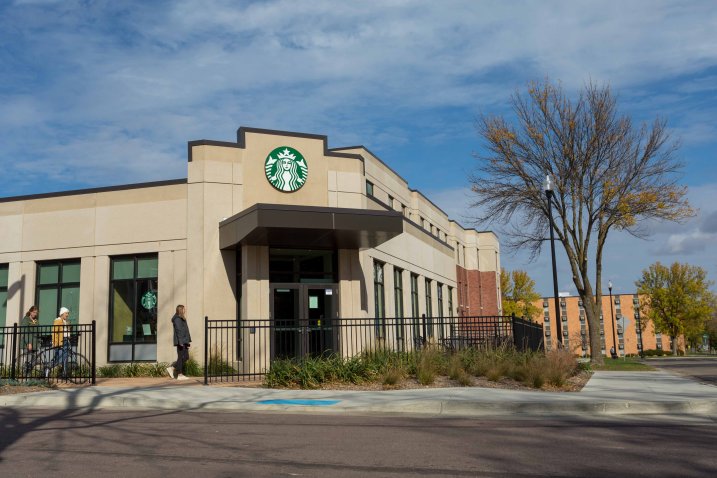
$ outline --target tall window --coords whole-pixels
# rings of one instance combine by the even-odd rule
[[[428,327],[427,334],[429,337],[433,337],[433,329],[432,306],[432,281],[429,279],[425,279],[425,286],[426,290],[425,294],[426,300],[426,311],[427,329]]]
[[[403,289],[402,278],[403,270],[398,268],[394,267],[394,291],[395,313],[395,318],[400,318],[404,317]]]
[[[149,343],[156,344],[157,313],[158,293],[158,256],[156,254],[143,256],[127,256],[112,258],[111,263],[110,308],[110,344],[144,344]],[[133,346],[131,355],[122,355],[123,360],[149,360],[152,358],[136,352]],[[119,355],[114,356],[119,360]]]
[[[374,186],[372,182],[368,181],[366,181],[366,194],[369,196],[373,196],[374,194]]]
[[[437,314],[439,318],[439,338],[443,339],[444,335],[444,315],[443,288],[443,284],[437,282]]]
[[[6,326],[7,297],[8,283],[8,265],[3,263],[0,267],[0,327]],[[0,344],[2,343],[1,341],[4,336],[0,338]]]
[[[374,261],[374,289],[375,311],[375,317],[376,337],[385,337],[385,302],[384,279],[383,268],[384,264],[378,261]]]
[[[411,295],[411,304],[413,321],[414,337],[420,336],[420,326],[418,318],[420,317],[419,306],[418,279],[418,275],[411,273],[410,277]]]
[[[449,318],[454,316],[453,304],[453,300],[452,295],[453,297],[453,288],[449,286],[448,287],[448,314]]]
[[[403,329],[404,325],[404,321],[403,319],[404,315],[403,292],[402,278],[403,270],[396,267],[393,268],[394,276],[394,300],[396,327],[396,335],[400,345],[404,336]]]
[[[65,307],[70,310],[69,320],[71,324],[79,324],[80,264],[80,260],[68,260],[64,261],[42,262],[37,264],[36,297],[35,302],[39,308],[39,324],[44,325],[51,325],[58,314],[60,308]]]

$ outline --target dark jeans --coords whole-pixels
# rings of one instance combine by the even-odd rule
[[[177,346],[177,360],[174,365],[177,374],[184,374],[184,366],[185,362],[189,360],[189,349],[187,346],[183,346],[179,345],[181,346]]]

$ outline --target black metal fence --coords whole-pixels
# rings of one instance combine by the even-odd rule
[[[35,380],[46,380],[50,382],[96,383],[96,324],[93,320],[91,324],[73,324],[57,327],[52,325],[20,326],[16,325],[0,328],[0,378],[22,381]]]
[[[418,351],[430,345],[451,352],[470,347],[489,347],[510,344],[521,350],[543,350],[543,325],[512,316],[477,316],[472,317],[370,318],[303,319],[283,320],[211,320],[205,318],[205,381],[260,380],[270,368],[272,361],[279,359],[297,359],[333,355],[349,358],[368,351],[389,350],[400,352]]]

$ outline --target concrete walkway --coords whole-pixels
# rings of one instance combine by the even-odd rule
[[[68,388],[43,392],[0,396],[0,406],[76,409],[111,409],[116,408],[215,411],[345,414],[391,414],[463,416],[497,416],[514,415],[533,416],[556,415],[682,414],[717,417],[717,387],[699,383],[688,378],[661,371],[651,372],[596,372],[581,392],[568,393],[506,390],[472,387],[399,390],[389,391],[279,390],[255,387],[203,386],[200,378],[179,382],[168,379],[103,379],[94,387]]]

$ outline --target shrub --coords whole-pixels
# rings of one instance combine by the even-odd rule
[[[398,384],[402,380],[404,376],[404,371],[400,368],[396,367],[394,368],[390,368],[384,373],[382,383],[387,386],[394,386]]]
[[[461,375],[466,373],[463,364],[459,355],[453,355],[449,362],[448,370],[448,374],[449,378],[453,380],[457,380]]]
[[[97,373],[99,377],[115,378],[124,376],[123,373],[123,369],[122,365],[118,364],[109,364],[111,365],[102,366],[97,369]]]
[[[434,348],[427,348],[420,351],[416,360],[416,379],[423,385],[428,385],[433,383],[440,370],[442,357],[440,352]]]
[[[198,363],[190,353],[190,358],[185,362],[184,367],[184,375],[189,376],[204,376],[204,371],[202,367]]]
[[[500,367],[496,366],[491,366],[487,371],[485,377],[490,381],[496,382],[500,380],[503,376],[503,372]]]
[[[577,361],[570,351],[566,349],[558,349],[547,352],[545,356],[545,366],[547,381],[553,385],[558,386],[562,386],[568,378],[574,375],[577,370]]]
[[[212,376],[229,375],[233,375],[237,373],[236,369],[235,369],[226,361],[224,359],[220,352],[215,351],[210,355],[209,359],[208,370],[208,374]]]

